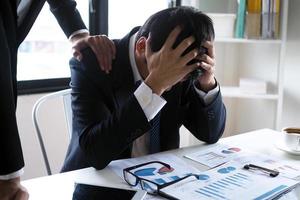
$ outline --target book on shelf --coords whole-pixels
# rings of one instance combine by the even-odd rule
[[[245,34],[247,38],[252,39],[259,39],[261,34],[261,4],[262,4],[261,0],[248,0],[247,3],[246,22],[245,30],[246,34]]]
[[[279,38],[280,30],[280,0],[262,0],[262,24],[261,37],[264,39],[277,39]]]
[[[235,37],[238,38],[244,38],[245,22],[246,3],[246,0],[238,0],[238,7],[236,19],[236,20]]]
[[[273,26],[272,24],[273,30],[273,38],[278,39],[280,35],[279,36],[280,32],[280,0],[273,0],[273,10],[272,8],[273,14],[272,13],[273,17]]]
[[[238,3],[235,30],[235,37],[238,38],[261,39],[278,39],[280,36],[280,21],[281,15],[280,17],[281,0],[237,0]]]

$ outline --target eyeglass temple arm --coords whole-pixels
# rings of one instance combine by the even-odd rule
[[[135,166],[129,167],[123,170],[127,171],[138,168],[142,166],[148,165],[153,163],[157,163],[161,164],[166,167],[170,169],[171,167],[171,166],[167,164],[160,161],[151,161],[149,162],[140,164]]]

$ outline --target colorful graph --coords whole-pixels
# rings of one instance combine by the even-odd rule
[[[138,176],[151,176],[155,175],[154,172],[154,171],[157,169],[153,167],[151,168],[145,168],[135,171],[134,174]]]
[[[136,174],[138,176],[151,176],[155,175],[155,172],[157,169],[158,168],[152,167],[148,168],[144,168],[136,171],[133,173]],[[173,168],[161,167],[157,172],[158,174],[163,175],[171,172],[175,170]]]
[[[209,176],[204,174],[201,174],[197,176],[198,180],[208,180],[210,177]]]
[[[165,175],[174,171],[174,168],[168,168],[164,166],[160,168],[159,169],[155,167],[149,167],[140,169],[135,171],[134,174],[141,177],[149,177],[149,180],[151,180],[161,185],[166,183],[172,181],[179,179],[180,177],[175,175],[167,177],[165,176],[160,178],[159,176],[161,176]]]
[[[159,174],[162,175],[169,173],[174,171],[174,168],[170,167],[170,168],[163,166],[165,167],[161,167],[158,171]]]
[[[233,151],[235,152],[237,152],[241,151],[241,149],[236,147],[232,147],[232,148],[227,149]]]
[[[179,176],[171,176],[170,179],[175,180],[179,179]]]
[[[222,174],[226,174],[231,172],[235,170],[237,168],[233,167],[229,166],[229,167],[219,169],[217,172]]]
[[[225,149],[221,151],[222,153],[226,154],[230,154],[235,153],[241,151],[241,149],[236,147],[230,147],[232,148]]]
[[[164,179],[160,178],[156,179],[154,181],[159,184],[165,184],[166,182]]]

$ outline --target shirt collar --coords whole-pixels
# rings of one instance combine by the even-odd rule
[[[138,70],[138,69],[135,58],[135,42],[137,33],[135,33],[135,34],[131,36],[129,43],[129,57],[132,70],[134,79],[135,83],[136,82],[140,80],[142,80],[142,78]]]

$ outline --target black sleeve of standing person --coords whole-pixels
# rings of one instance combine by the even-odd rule
[[[43,1],[39,2],[33,2],[34,4],[23,24],[17,29],[17,10],[15,1],[1,0],[0,5],[0,52],[1,56],[0,65],[0,83],[1,87],[0,90],[1,95],[0,100],[0,118],[1,116],[0,124],[1,128],[0,135],[0,176],[10,174],[24,168],[24,163],[17,125],[15,112],[17,101],[16,103],[17,95],[17,81],[16,77],[17,49],[19,44],[23,41],[30,29],[43,4]],[[86,29],[84,24],[76,7],[76,2],[73,0],[48,0],[51,11],[55,16],[59,24],[67,37],[68,37],[77,30]]]
[[[16,29],[16,9],[13,1],[5,0],[1,0],[0,5],[0,75],[0,114],[0,125],[1,129],[0,134],[0,176],[10,174],[19,170],[24,167],[22,152],[17,126],[15,111],[16,105],[16,68],[17,52]]]
[[[53,13],[56,18],[57,21],[67,37],[68,37],[74,32],[82,29],[86,29],[86,27],[83,22],[81,17],[80,14],[76,8],[77,3],[73,0],[47,0],[48,4],[49,2],[51,12]]]

